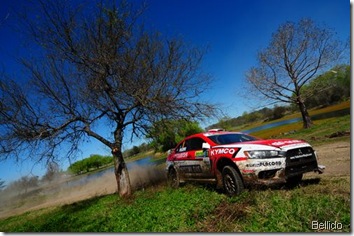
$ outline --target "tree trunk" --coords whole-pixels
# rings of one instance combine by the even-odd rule
[[[303,121],[303,128],[305,128],[305,129],[309,128],[313,126],[313,123],[305,105],[302,99],[300,98],[299,97],[297,102],[299,107],[299,109],[300,109]]]
[[[130,196],[131,194],[131,185],[128,170],[125,162],[123,157],[122,148],[123,134],[123,130],[120,125],[118,125],[114,133],[115,142],[113,146],[112,151],[114,162],[115,174],[117,185],[117,192],[121,197]]]
[[[114,148],[112,151],[113,156],[114,160],[114,169],[117,185],[117,193],[122,197],[128,196],[131,195],[131,186],[130,179],[127,167],[125,162],[120,148]]]

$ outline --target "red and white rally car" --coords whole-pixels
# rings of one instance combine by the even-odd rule
[[[207,132],[191,135],[180,142],[175,149],[170,150],[166,163],[166,169],[169,184],[174,187],[178,187],[181,182],[191,181],[204,182],[212,182],[216,183],[217,188],[223,188],[228,195],[234,195],[238,194],[243,190],[245,185],[258,184],[291,183],[295,184],[301,181],[304,173],[313,172],[323,173],[325,167],[318,165],[316,153],[313,149],[310,144],[302,140],[286,139],[276,139],[264,140],[239,132],[229,132],[218,129],[214,129]]]

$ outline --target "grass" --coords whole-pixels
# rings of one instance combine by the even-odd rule
[[[204,218],[226,197],[216,192],[204,189],[200,187],[190,187],[182,188],[176,190],[163,187],[155,188],[151,188],[146,191],[136,191],[131,199],[122,199],[117,197],[117,195],[110,195],[96,198],[56,208],[30,212],[22,215],[13,217],[0,221],[0,231],[7,232],[180,232],[184,232],[189,231],[197,223],[199,218]]]
[[[312,229],[312,221],[322,222],[329,221],[342,223],[342,229],[338,230],[334,229],[326,231],[339,232],[350,232],[350,181],[349,177],[336,178],[305,179],[301,187],[297,187],[293,189],[271,188],[260,190],[253,190],[247,191],[240,195],[226,200],[209,216],[204,221],[200,223],[199,231],[216,232],[309,232],[320,231]]]
[[[243,194],[230,198],[210,188],[200,185],[187,185],[178,189],[173,189],[162,186],[157,186],[144,191],[138,191],[133,194],[132,198],[124,199],[119,198],[115,195],[109,195],[79,202],[69,205],[30,212],[25,214],[8,218],[0,221],[0,231],[5,232],[314,232],[311,227],[312,221],[324,222],[328,221],[341,223],[343,227],[339,232],[350,232],[350,177],[332,177],[334,178],[305,179],[300,187],[289,189],[278,187],[246,190]],[[329,230],[333,233],[337,230]]]

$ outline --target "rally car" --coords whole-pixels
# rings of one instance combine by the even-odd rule
[[[168,182],[172,187],[178,187],[180,183],[190,181],[215,183],[217,188],[223,188],[226,194],[231,195],[237,195],[243,190],[245,186],[253,184],[265,184],[286,183],[295,184],[301,181],[304,173],[313,172],[323,173],[325,166],[318,165],[316,152],[313,149],[310,144],[302,140],[288,139],[273,139],[265,140],[257,138],[241,132],[230,132],[218,129],[214,129],[207,132],[191,135],[180,142],[174,149],[170,150],[166,162],[166,170]]]

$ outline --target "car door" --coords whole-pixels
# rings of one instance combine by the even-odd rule
[[[183,142],[180,145],[176,150],[176,154],[175,155],[176,159],[176,163],[178,167],[181,174],[187,179],[191,178],[205,178],[211,175],[210,167],[211,168],[210,164],[210,160],[206,153],[202,148],[203,145],[206,141],[199,137],[192,137],[194,138],[187,139]]]

